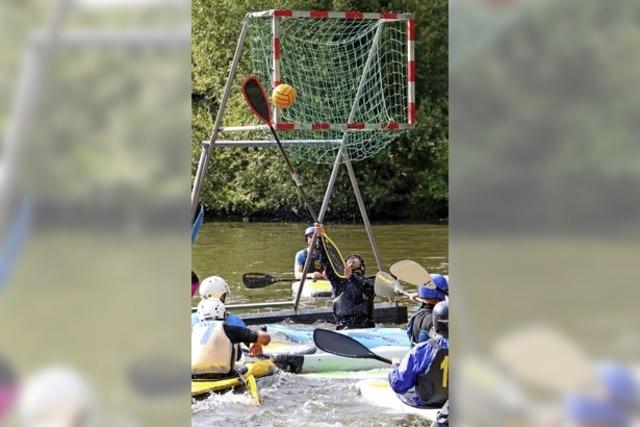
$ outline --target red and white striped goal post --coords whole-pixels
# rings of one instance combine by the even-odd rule
[[[352,11],[342,12],[318,11],[298,11],[282,9],[275,9],[265,11],[248,13],[247,15],[252,18],[272,17],[272,51],[273,69],[271,86],[275,89],[280,83],[280,63],[281,57],[279,19],[294,18],[325,19],[370,20],[377,20],[385,22],[406,21],[407,34],[407,123],[394,122],[384,123],[328,123],[324,122],[306,123],[298,123],[282,122],[278,120],[279,116],[277,108],[273,117],[275,129],[284,131],[291,130],[328,130],[351,131],[382,130],[401,130],[414,128],[416,123],[415,90],[416,69],[415,64],[415,20],[413,14],[407,13],[384,12],[374,13]],[[221,131],[226,132],[240,131],[249,127],[242,126],[238,127],[222,128]],[[263,127],[261,126],[249,126],[254,129]]]

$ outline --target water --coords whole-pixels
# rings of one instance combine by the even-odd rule
[[[421,426],[429,423],[422,418],[387,413],[382,409],[368,405],[359,396],[353,379],[312,379],[293,374],[279,372],[272,376],[259,379],[258,384],[264,401],[260,407],[253,404],[248,394],[232,394],[214,395],[192,406],[192,425],[197,427],[231,425],[274,426],[305,425],[330,426]],[[278,283],[262,289],[245,289],[240,277],[246,272],[258,272],[279,275],[292,275],[295,253],[304,247],[304,231],[306,224],[240,223],[208,223],[203,225],[192,253],[192,266],[201,278],[214,274],[224,277],[232,288],[227,302],[231,304],[291,300],[290,282]],[[385,267],[403,259],[413,259],[432,272],[448,274],[448,229],[447,225],[396,224],[375,226],[374,231]],[[344,255],[355,251],[365,257],[368,274],[374,274],[377,270],[364,228],[360,225],[327,225],[327,231]],[[329,301],[304,301],[308,305],[328,305]]]
[[[307,224],[243,223],[204,223],[192,252],[192,266],[201,279],[213,274],[221,276],[230,284],[231,294],[227,302],[231,304],[290,300],[292,296],[289,282],[278,283],[262,289],[246,289],[241,280],[242,274],[248,272],[268,273],[275,276],[292,275],[295,253],[304,247],[304,230]],[[448,227],[444,225],[408,224],[399,225],[375,225],[374,230],[385,268],[402,259],[412,259],[423,265],[430,272],[446,274],[448,270]],[[368,275],[377,272],[374,259],[363,225],[327,225],[327,232],[345,257],[348,253],[357,252],[365,258]]]

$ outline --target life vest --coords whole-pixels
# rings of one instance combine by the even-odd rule
[[[433,325],[432,315],[433,305],[426,305],[414,313],[407,326],[407,333],[411,341],[412,346],[414,346],[429,339],[429,333]]]
[[[322,272],[324,271],[323,267],[321,263],[320,254],[318,250],[314,251],[314,252],[312,260],[309,271],[310,273],[317,272]],[[309,252],[308,248],[305,248],[303,251],[305,261],[308,256]]]
[[[224,321],[201,321],[194,326],[192,330],[191,349],[192,374],[225,374],[230,372],[234,365],[234,346],[224,331]]]
[[[449,366],[448,368],[449,358],[449,349],[442,347],[436,339],[431,339],[427,342],[435,349],[435,355],[426,372],[418,377],[415,388],[416,393],[426,406],[438,406],[443,405],[448,398]]]

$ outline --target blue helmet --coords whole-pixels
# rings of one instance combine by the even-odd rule
[[[447,294],[449,290],[448,287],[448,282],[446,278],[442,275],[438,274],[431,274],[432,281],[441,292]]]
[[[570,420],[581,424],[596,425],[603,425],[614,427],[625,427],[629,425],[629,417],[626,413],[611,403],[603,400],[577,393],[573,393],[566,398],[565,407]]]
[[[448,292],[448,284],[446,280],[442,275],[438,274],[430,274],[431,278],[437,289],[431,289],[424,286],[419,286],[418,291],[418,296],[421,298],[432,298],[437,299],[441,301],[445,300],[445,292],[449,293]]]
[[[598,368],[598,376],[611,400],[624,407],[636,407],[640,401],[640,391],[633,371],[622,364],[610,362],[602,365]]]

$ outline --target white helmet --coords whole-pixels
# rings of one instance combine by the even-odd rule
[[[211,276],[204,279],[201,283],[199,289],[199,293],[200,297],[204,300],[210,298],[216,298],[221,300],[223,294],[229,293],[229,287],[226,281],[222,278],[218,276]]]
[[[200,321],[211,320],[225,320],[226,309],[223,303],[219,299],[215,298],[208,298],[207,300],[203,299],[198,305],[198,316]]]

